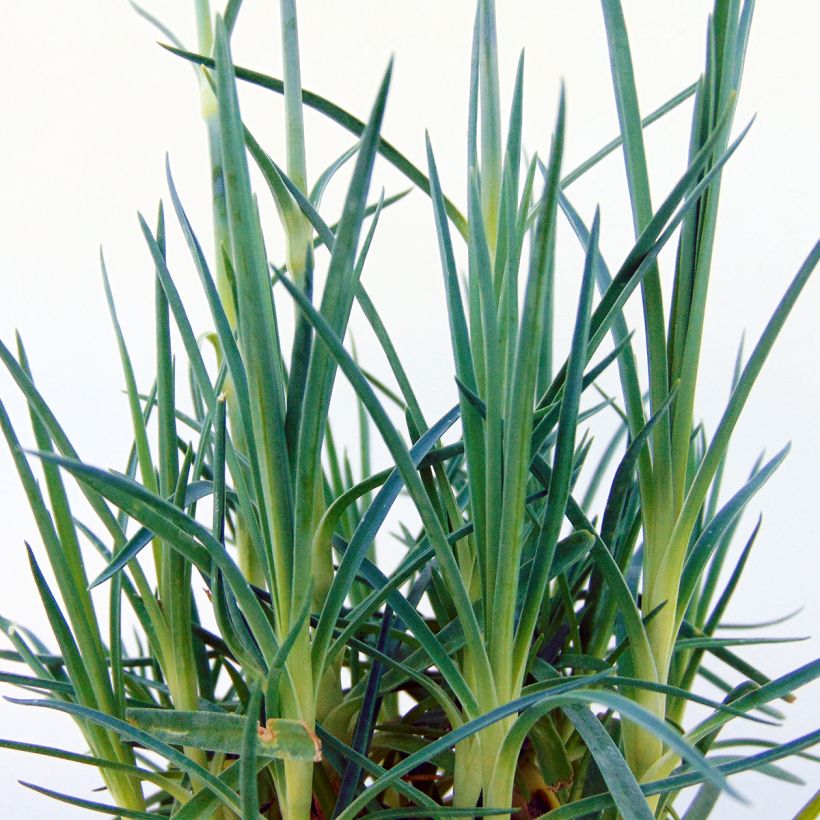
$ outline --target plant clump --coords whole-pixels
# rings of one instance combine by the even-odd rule
[[[757,462],[748,480],[725,499],[720,486],[728,447],[754,381],[820,256],[814,245],[748,356],[739,355],[728,402],[712,434],[696,420],[696,393],[723,168],[749,130],[733,128],[752,13],[752,0],[714,0],[704,74],[646,118],[640,113],[624,15],[619,0],[601,0],[620,134],[574,170],[564,167],[566,116],[563,90],[548,151],[529,157],[522,142],[524,59],[519,61],[508,118],[501,115],[494,1],[478,0],[472,47],[464,208],[444,194],[431,139],[422,166],[414,163],[381,135],[393,68],[388,66],[366,121],[301,86],[296,0],[281,0],[283,79],[239,67],[232,56],[231,34],[242,4],[231,0],[220,15],[197,0],[197,47],[189,51],[157,22],[174,54],[196,69],[210,153],[214,233],[192,225],[167,164],[168,196],[155,219],[138,218],[155,283],[154,384],[138,386],[103,261],[103,279],[124,374],[134,438],[126,465],[111,471],[83,461],[36,386],[21,339],[13,350],[0,343],[0,358],[29,404],[33,439],[21,436],[0,404],[0,424],[40,533],[28,560],[53,636],[45,642],[4,618],[0,624],[11,646],[0,679],[29,693],[20,703],[70,715],[89,750],[82,754],[11,740],[2,746],[96,766],[105,786],[99,802],[32,786],[65,803],[122,817],[224,818],[515,817],[675,818],[679,795],[697,786],[689,817],[707,817],[735,773],[752,769],[786,778],[775,763],[818,742],[818,730],[777,745],[760,740],[752,754],[720,736],[730,720],[756,728],[782,717],[773,704],[820,676],[819,661],[772,679],[748,663],[719,629],[761,525],[746,534],[740,524],[743,511],[788,452]],[[454,363],[453,407],[434,420],[425,411],[362,275],[381,215],[404,197],[371,194],[374,166],[389,163],[429,199]],[[634,233],[631,250],[611,267],[599,248],[602,213],[582,214],[573,206],[571,185],[612,151],[623,155]],[[643,129],[688,101],[693,111],[685,172],[658,203],[651,198]],[[559,221],[567,220],[583,253],[573,325],[566,361],[556,362],[556,247]],[[283,96],[287,154],[280,165],[257,141],[242,119],[239,90],[245,84]],[[205,358],[166,254],[169,232],[181,234],[208,302],[215,365]],[[303,108],[310,107],[356,136],[356,142],[309,185]],[[341,378],[353,389],[359,406],[361,463],[357,472],[332,435],[331,399]],[[366,371],[344,343],[353,310],[362,311],[390,368],[378,377]],[[417,515],[402,531],[398,565],[389,570],[374,542],[403,492]],[[256,204],[262,195],[274,201],[286,242],[273,248]],[[322,196],[342,168],[350,175],[340,214],[327,215]],[[618,428],[600,456],[593,454],[587,425],[610,416]],[[658,257],[675,245],[671,293],[665,293]],[[381,471],[371,467],[370,436],[376,433],[390,460]],[[635,336],[623,311],[628,299],[640,304],[643,335]],[[69,479],[77,485],[94,519],[75,518]],[[718,702],[694,690],[699,675],[726,694]],[[618,396],[603,395],[597,380],[617,371]],[[716,659],[742,676],[735,686],[713,672]],[[276,306],[286,297],[293,305],[292,329]],[[105,612],[90,591],[103,585],[110,592]],[[189,397],[178,388],[182,361],[188,369]],[[260,171],[268,191],[253,190],[251,168]],[[706,709],[704,718],[686,719],[692,702]],[[747,538],[732,568],[730,546]]]

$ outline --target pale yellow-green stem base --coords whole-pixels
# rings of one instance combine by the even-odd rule
[[[237,524],[236,540],[238,564],[243,574],[251,584],[264,588],[266,584],[265,575],[251,538],[243,523],[240,520]]]
[[[293,279],[300,288],[305,287],[306,265],[307,257],[312,248],[312,229],[309,222],[300,214],[293,224],[286,225],[286,254],[288,269],[292,272]]]
[[[481,792],[481,781],[475,775],[481,765],[481,745],[475,738],[470,738],[456,745],[455,752],[454,781],[454,806],[462,808],[476,806]]]
[[[285,800],[280,802],[280,810],[284,820],[310,820],[313,790],[313,769],[314,765],[311,761],[291,760],[286,760],[284,764],[285,778]]]
[[[361,703],[361,698],[351,698],[340,703],[329,712],[321,722],[327,732],[335,737],[348,743],[352,740],[353,728]]]
[[[648,780],[647,776],[655,763],[659,760],[663,753],[663,744],[651,733],[640,727],[625,722],[622,728],[624,743],[625,757],[630,768],[639,782],[644,782]],[[657,803],[657,796],[646,798],[653,810]]]
[[[656,613],[646,625],[646,632],[654,663],[653,675],[659,684],[667,683],[677,625],[678,586],[681,566],[675,555],[679,552],[669,540],[674,517],[664,516],[660,522],[656,520],[655,535],[658,540],[651,543],[667,545],[664,550],[651,549],[647,552],[660,556],[655,562],[645,567],[643,598],[643,616]],[[654,734],[625,720],[622,727],[625,755],[628,764],[638,780],[645,782],[653,777],[652,772],[664,754],[664,745]],[[666,695],[637,689],[632,696],[635,702],[661,721],[666,720]],[[635,672],[638,677],[650,679],[649,670],[643,670],[636,666]],[[657,805],[658,797],[647,798],[652,809]]]
[[[662,756],[664,752],[663,743],[651,732],[628,721],[623,721],[622,729],[625,758],[630,768],[639,782],[644,782],[648,780],[647,774]],[[665,720],[666,697],[662,694],[641,689],[634,692],[633,697],[636,703],[644,708],[661,721]],[[653,811],[658,801],[658,796],[646,798]],[[662,674],[662,681],[666,680],[665,666]],[[636,670],[638,676],[645,677],[640,670]],[[651,635],[649,635],[650,645],[654,646]],[[654,652],[656,658],[658,662],[658,653]]]
[[[503,746],[508,733],[517,716],[513,715],[487,727],[478,736],[481,747],[481,760],[482,788],[484,797],[483,804],[490,807],[501,807],[512,806],[512,800],[517,759],[505,766],[505,761],[499,761],[499,753]],[[512,815],[493,815],[506,820]]]
[[[316,709],[312,676],[309,629],[306,623],[294,643],[286,663],[288,674],[282,677],[281,706],[281,714],[284,718],[301,720],[310,732],[315,731]],[[279,795],[280,809],[285,820],[309,820],[313,791],[313,771],[314,765],[313,761],[284,760],[284,799]]]
[[[146,806],[140,785],[135,782],[130,783],[124,778],[115,778],[109,775],[108,778],[104,771],[100,769],[107,787],[115,803],[119,808],[140,811],[146,811]]]
[[[316,715],[318,720],[324,724],[326,719],[342,704],[344,697],[341,682],[342,659],[341,654],[322,674],[317,691],[316,706]]]

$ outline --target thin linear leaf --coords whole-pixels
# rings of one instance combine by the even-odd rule
[[[305,105],[318,111],[331,119],[357,137],[361,137],[366,127],[364,122],[321,95],[302,88],[302,100]],[[430,190],[428,178],[403,154],[381,137],[378,148],[380,154],[415,185],[428,194]],[[284,83],[279,79],[235,65],[236,78],[284,95]],[[162,46],[170,52],[190,61],[210,68],[214,68],[214,61],[210,58],[170,46]],[[445,204],[449,218],[462,236],[467,236],[467,223],[463,216],[452,202],[445,198]]]
[[[599,768],[613,798],[615,804],[623,817],[638,820],[652,820],[654,815],[641,791],[635,778],[613,740],[597,718],[585,707],[573,705],[566,705],[563,710],[581,736]]]
[[[156,818],[156,814],[104,804],[99,802],[73,796],[31,783],[20,780],[19,784],[27,788],[58,801],[94,812],[109,814],[124,818],[137,818],[141,820]]]
[[[45,699],[39,700],[30,700],[8,699],[14,703],[62,712],[101,726],[125,737],[160,755],[198,781],[205,787],[212,790],[222,803],[235,811],[240,811],[239,802],[235,793],[206,769],[189,759],[186,755],[138,728],[128,723],[95,710],[86,708],[79,705]]]
[[[152,494],[140,485],[124,476],[109,473],[74,460],[41,452],[40,458],[57,464],[122,508],[183,554],[205,574],[209,573],[211,559],[215,560],[220,570],[224,574],[254,631],[255,636],[263,645],[276,646],[275,638],[270,625],[256,597],[238,567],[205,527],[172,504]]]
[[[126,715],[129,724],[168,745],[200,748],[210,751],[240,755],[243,745],[243,737],[249,717],[222,712],[204,711],[188,712],[180,710],[160,709],[128,709]],[[269,719],[268,724],[258,732],[257,753],[261,756],[282,759],[321,760],[321,747],[302,722],[282,719]]]

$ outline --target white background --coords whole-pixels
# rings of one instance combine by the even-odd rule
[[[156,34],[124,4],[89,0],[81,4],[31,1],[5,5],[0,37],[2,194],[0,198],[0,337],[11,346],[15,327],[23,334],[39,385],[83,457],[93,463],[120,467],[127,452],[129,423],[118,360],[103,300],[96,254],[102,242],[141,386],[150,385],[152,349],[152,269],[136,224],[135,209],[152,215],[165,192],[163,158],[169,151],[178,187],[203,240],[208,236],[207,158],[191,69],[155,46]],[[758,113],[756,124],[726,172],[698,404],[711,429],[723,403],[740,333],[755,341],[775,303],[818,235],[817,111],[820,52],[815,46],[820,7],[810,0],[758,3],[736,126]],[[300,3],[304,85],[365,117],[391,52],[397,63],[383,134],[423,167],[423,128],[430,128],[446,191],[463,203],[466,103],[472,2],[395,2],[314,0]],[[762,448],[771,454],[790,439],[794,447],[786,463],[752,503],[741,537],[763,509],[764,527],[730,612],[731,620],[762,620],[805,606],[801,614],[771,634],[809,635],[819,622],[817,536],[820,389],[818,385],[820,283],[807,287],[754,392],[732,448],[726,488],[736,488]],[[498,4],[503,104],[506,111],[518,48],[527,48],[525,139],[529,151],[547,151],[560,77],[566,80],[568,106],[567,169],[617,133],[599,4],[506,0]],[[364,280],[383,313],[431,418],[455,400],[429,201],[417,191],[383,219]],[[635,0],[625,3],[643,112],[648,112],[695,79],[702,66],[708,2],[664,3]],[[5,448],[0,446],[0,510],[4,534],[0,613],[48,634],[24,557],[23,540],[39,541]],[[100,779],[91,770],[0,751],[0,809],[5,817],[79,817],[81,813],[36,796],[15,784],[18,778],[87,796]],[[621,158],[615,155],[569,192],[587,219],[598,201],[603,207],[603,250],[614,267],[628,248],[630,224]],[[747,808],[724,798],[716,815],[723,818],[789,818],[813,794],[816,772],[803,761],[786,765],[809,783],[801,789],[752,774],[735,782],[755,804]],[[279,39],[275,3],[247,0],[233,43],[236,62],[280,75]],[[654,199],[658,203],[684,167],[690,109],[687,105],[647,135]],[[0,736],[82,748],[69,720],[1,703]],[[254,90],[242,101],[249,124],[274,156],[282,157],[282,108],[280,99]],[[339,129],[308,113],[309,169],[312,178],[353,140]],[[817,638],[801,643],[750,650],[745,655],[775,676],[818,656]],[[559,328],[565,339],[580,272],[572,238],[563,232]],[[788,725],[769,736],[791,738],[820,726],[816,685],[787,708]],[[193,272],[177,242],[171,249],[172,268],[191,306],[197,331],[208,327]],[[152,6],[187,42],[193,44],[193,3],[178,1]],[[28,445],[25,410],[9,378],[0,373],[0,392]],[[384,366],[363,329],[357,336],[363,361],[384,373]],[[377,177],[390,193],[405,187],[404,181],[383,168]],[[339,199],[328,198],[328,215]]]

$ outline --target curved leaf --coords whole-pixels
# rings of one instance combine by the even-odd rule
[[[239,755],[243,748],[243,737],[248,721],[246,716],[214,711],[188,711],[165,709],[128,709],[126,715],[129,724],[168,745],[198,748],[208,751]],[[269,719],[265,727],[258,730],[257,753],[262,756],[280,759],[321,760],[321,747],[303,723],[295,720]]]
[[[214,792],[220,801],[236,812],[240,811],[238,796],[221,781],[206,769],[193,761],[184,754],[146,732],[126,722],[94,710],[76,704],[50,700],[28,700],[8,699],[13,703],[64,712],[76,718],[96,724],[119,734],[127,739],[135,742],[160,755],[206,787]]]
[[[137,818],[141,820],[149,820],[157,818],[155,814],[132,809],[127,809],[69,795],[21,780],[20,785],[58,801],[94,812],[104,813],[124,818]]]

